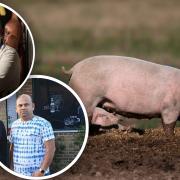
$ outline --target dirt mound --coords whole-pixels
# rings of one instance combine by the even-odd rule
[[[169,139],[164,136],[164,132],[160,129],[153,129],[146,130],[144,134],[140,135],[137,133],[128,133],[126,134],[117,130],[110,130],[104,134],[91,136],[89,138],[87,146],[83,154],[77,163],[69,170],[65,173],[53,179],[57,179],[80,180],[82,179],[91,180],[91,179],[96,180],[96,179],[101,180],[105,179],[112,180],[116,179],[127,180],[137,180],[135,179],[148,180],[152,179],[155,180],[168,180],[172,179],[173,180],[180,179],[180,128],[176,128],[176,134],[173,139]],[[1,170],[0,173],[0,179],[2,180],[11,179],[15,178]]]
[[[69,170],[70,171],[63,175],[69,179],[124,179],[175,179],[180,179],[180,128],[176,128],[176,135],[174,139],[168,139],[164,136],[164,132],[160,129],[148,130],[142,135],[135,133],[124,134],[124,133],[117,130],[110,131],[107,133],[101,135],[90,137],[85,151],[80,159],[76,165]]]

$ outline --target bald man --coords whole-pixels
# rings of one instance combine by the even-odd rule
[[[53,130],[50,123],[45,119],[40,117],[33,114],[34,107],[35,107],[30,96],[25,94],[18,96],[16,103],[16,110],[20,118],[13,123],[11,128],[10,143],[11,143],[10,148],[10,159],[11,169],[20,174],[28,176],[32,176],[36,177],[48,175],[50,174],[49,167],[53,159],[55,150],[55,139],[54,135]]]

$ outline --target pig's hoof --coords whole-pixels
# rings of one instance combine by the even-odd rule
[[[142,135],[146,132],[145,131],[144,129],[136,128],[132,128],[132,130],[130,131],[140,134],[138,135]]]
[[[98,134],[99,130],[101,126],[99,125],[90,125],[89,128],[89,135],[92,136],[90,135],[94,135]]]
[[[170,138],[174,136],[175,134],[174,129],[176,122],[172,122],[174,123],[166,124],[163,123],[163,128],[167,138],[168,136]]]
[[[175,135],[169,135],[167,136],[166,134],[166,138],[165,138],[167,142],[174,142],[172,141],[176,140]]]
[[[170,130],[171,131],[165,131],[165,135],[167,140],[169,141],[173,141],[175,139],[175,135],[174,131]]]

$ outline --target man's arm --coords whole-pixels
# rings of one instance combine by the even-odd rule
[[[9,87],[18,86],[18,84],[9,84],[10,80],[12,81],[13,77],[14,78],[20,79],[19,78],[18,68],[15,67],[18,66],[18,62],[16,62],[19,58],[17,53],[15,49],[11,47],[6,45],[0,53],[0,96],[3,96],[3,92],[4,93],[6,94]],[[15,68],[17,69],[17,77],[12,76],[11,73],[15,71],[14,67]]]
[[[13,152],[14,146],[11,142],[9,150],[9,157],[10,169],[13,170],[14,170],[13,159]]]
[[[55,150],[55,141],[56,140],[52,139],[50,140],[49,140],[44,143],[45,145],[45,149],[46,149],[44,158],[42,163],[41,164],[40,168],[43,170],[46,170],[51,164],[54,156]],[[35,172],[34,172],[32,176],[36,177],[40,176],[44,176],[43,175],[39,170]]]
[[[10,69],[13,65],[18,59],[18,55],[15,49],[11,47],[6,45],[1,51],[0,56],[0,79],[2,79],[6,77],[10,70]]]

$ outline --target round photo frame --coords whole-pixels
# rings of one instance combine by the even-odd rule
[[[32,57],[31,64],[29,70],[29,71],[26,76],[18,87],[12,92],[7,95],[3,96],[5,97],[0,98],[0,102],[5,100],[6,99],[7,99],[17,92],[25,83],[29,77],[32,71],[33,65],[34,67],[35,53],[35,45],[33,36],[30,29],[28,25],[25,21],[20,14],[10,7],[2,3],[0,3],[0,6],[5,8],[7,9],[16,15],[22,22],[25,26],[31,39],[32,45]]]
[[[80,105],[82,109],[85,121],[85,133],[83,142],[79,151],[75,158],[65,167],[61,170],[53,174],[45,176],[39,177],[34,177],[22,175],[10,169],[0,162],[0,166],[8,172],[18,177],[25,179],[33,180],[34,179],[36,180],[47,179],[55,177],[63,173],[73,166],[80,157],[82,154],[84,150],[88,139],[89,129],[89,125],[87,113],[84,105],[79,97],[73,89],[63,82],[59,80],[52,77],[47,76],[43,75],[30,75],[29,79],[39,79],[48,80],[58,84],[62,86],[67,90],[73,95]]]

